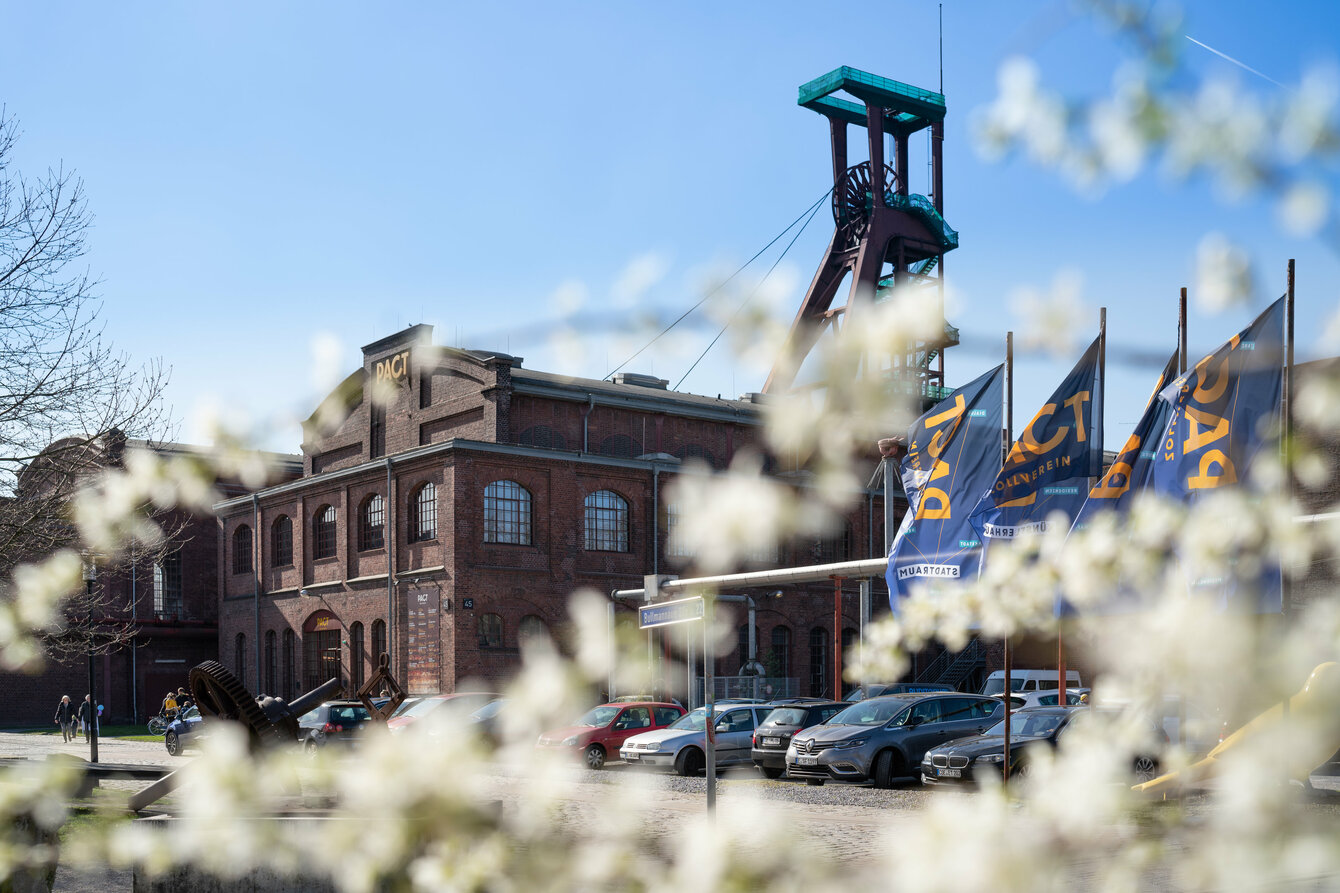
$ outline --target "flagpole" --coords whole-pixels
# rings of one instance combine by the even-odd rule
[[[1179,334],[1179,350],[1178,375],[1185,373],[1188,365],[1187,356],[1187,287],[1182,287],[1180,293],[1178,330]]]
[[[1293,445],[1293,386],[1295,319],[1295,259],[1290,258],[1287,265],[1285,312],[1285,353],[1281,395],[1283,428],[1281,442],[1284,459],[1286,498],[1291,506],[1294,498],[1294,482],[1291,464]],[[1287,570],[1281,566],[1282,615],[1287,620],[1291,612],[1292,588]]]
[[[1012,694],[1011,665],[1011,651],[1008,633],[1004,639],[1004,682],[1003,701],[1005,709],[1004,718],[1004,746],[1002,770],[1004,782],[1008,782],[1010,775],[1010,751]],[[1005,429],[1002,447],[1002,465],[1008,458],[1008,453],[1012,445],[1013,415],[1013,332],[1008,330],[1006,338],[1006,358]],[[986,544],[981,547],[985,550]]]

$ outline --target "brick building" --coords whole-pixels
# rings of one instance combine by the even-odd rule
[[[158,513],[154,518],[169,535],[169,541],[151,554],[133,552],[110,565],[94,560],[95,628],[124,631],[124,644],[94,657],[95,683],[106,722],[139,722],[156,712],[166,691],[186,684],[189,669],[204,660],[218,658],[218,526],[214,518],[175,510]],[[40,675],[0,674],[5,726],[50,726],[56,703],[65,693],[78,703],[88,691],[88,659],[71,653],[63,662],[49,661]],[[118,467],[127,450],[150,449],[164,458],[195,453],[199,448],[181,444],[128,440],[114,432],[86,447],[95,454],[78,462],[81,477],[103,467]],[[265,455],[276,479],[295,477],[302,471],[298,456]],[[52,474],[40,456],[19,479],[17,499],[22,500],[31,477]],[[237,481],[216,481],[216,488],[226,496],[246,492]],[[69,445],[57,441],[44,452],[57,452]]]
[[[493,352],[434,347],[429,326],[418,325],[365,346],[363,366],[336,388],[305,427],[302,477],[217,505],[220,657],[256,691],[291,696],[337,674],[356,687],[374,670],[373,656],[388,651],[396,677],[413,693],[450,692],[466,678],[499,684],[518,668],[521,640],[544,630],[563,643],[568,595],[581,586],[603,591],[641,587],[644,573],[675,573],[686,559],[667,552],[678,509],[665,500],[665,486],[690,458],[724,469],[738,451],[759,447],[761,424],[757,396],[734,401],[669,391],[662,380],[626,373],[612,382],[576,379],[525,369],[520,358]],[[801,693],[832,694],[833,584],[789,589],[782,598],[761,599],[756,619],[759,656],[781,675],[798,679]],[[867,492],[841,534],[825,541],[794,544],[759,559],[759,567],[839,561],[883,555],[882,502]],[[858,625],[854,582],[843,606],[843,635],[850,641]],[[721,656],[716,672],[737,673],[744,656],[737,652]]]

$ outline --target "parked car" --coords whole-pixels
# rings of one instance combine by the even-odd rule
[[[818,699],[789,699],[785,702],[777,703],[753,734],[751,752],[752,761],[768,779],[780,778],[785,772],[785,759],[790,740],[796,732],[823,723],[850,704],[846,702]]]
[[[951,685],[938,683],[898,682],[900,683],[870,683],[859,686],[848,693],[845,700],[851,703],[888,694],[946,692],[955,690]]]
[[[922,782],[928,785],[947,783],[963,784],[976,783],[986,776],[999,778],[1003,775],[1005,726],[1003,720],[984,733],[949,742],[926,753],[920,767]],[[1039,749],[1055,749],[1068,731],[1094,714],[1092,708],[1049,706],[1026,708],[1012,715],[1010,734],[1010,774],[1012,778],[1026,778]],[[1159,758],[1154,752],[1138,752],[1131,756],[1132,781],[1138,783],[1151,780],[1159,774]],[[1151,723],[1148,730],[1150,740],[1159,745],[1167,745],[1166,735]]]
[[[325,702],[299,718],[299,743],[307,752],[314,753],[318,748],[331,744],[350,745],[358,738],[364,726],[371,722],[369,711],[360,701],[348,700],[338,700]]]
[[[440,710],[459,711],[462,718],[480,707],[498,698],[498,694],[482,692],[461,692],[425,697],[417,700],[411,705],[400,710],[387,721],[387,728],[393,732],[400,732],[412,725],[430,716],[438,716]]]
[[[1043,706],[1058,706],[1059,700],[1059,689],[1049,691],[1031,691],[1023,693],[1015,693],[1011,695],[1012,710]],[[1082,697],[1090,692],[1090,688],[1068,688],[1067,693],[1067,706],[1075,706],[1080,704]],[[997,694],[992,696],[1003,700],[1004,694]]]
[[[168,753],[173,756],[181,756],[185,748],[198,746],[199,742],[203,736],[203,728],[204,718],[193,704],[180,713],[177,718],[168,725],[163,739]]]
[[[787,776],[804,778],[809,784],[822,785],[827,779],[861,782],[871,779],[878,788],[889,788],[895,778],[915,778],[925,751],[947,741],[983,732],[1004,712],[1004,703],[992,698],[962,693],[891,694],[855,703],[834,716],[826,723],[794,735],[786,755]]]
[[[581,755],[587,767],[594,770],[600,770],[609,758],[620,752],[620,748],[629,737],[653,729],[661,729],[674,722],[684,715],[683,708],[675,704],[660,702],[641,702],[637,703],[609,703],[592,708],[570,726],[545,732],[538,738],[537,747],[567,749]]]
[[[681,717],[667,728],[635,735],[629,738],[619,750],[620,757],[631,764],[660,768],[673,768],[680,776],[693,776],[702,771],[706,764],[706,733],[708,718],[706,707],[700,707]],[[773,708],[765,704],[714,703],[715,765],[721,767],[751,762],[752,737],[755,728],[764,721]]]

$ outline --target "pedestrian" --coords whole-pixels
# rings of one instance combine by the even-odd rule
[[[184,714],[187,708],[192,705],[192,700],[188,691],[183,687],[179,687],[177,691],[176,700],[179,712]]]
[[[85,741],[91,741],[94,718],[94,713],[91,698],[91,694],[88,694],[78,708],[78,718],[84,733]]]
[[[74,718],[74,709],[68,695],[64,695],[58,705],[55,715],[55,722],[60,725],[63,737],[63,742],[67,743],[75,738],[73,726]]]
[[[174,692],[169,690],[162,703],[161,711],[169,724],[175,720],[179,706]]]

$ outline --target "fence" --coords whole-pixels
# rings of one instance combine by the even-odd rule
[[[799,679],[792,677],[748,676],[713,676],[713,696],[715,701],[729,698],[748,698],[767,699],[799,696]],[[703,676],[695,677],[690,707],[701,706],[705,701],[703,694]]]

